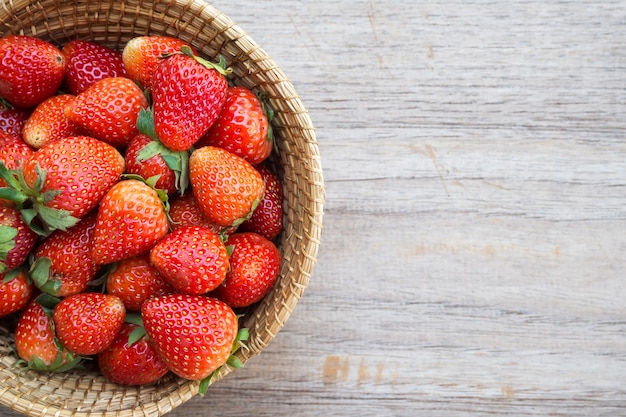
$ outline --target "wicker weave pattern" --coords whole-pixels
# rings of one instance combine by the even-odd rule
[[[36,36],[61,46],[71,39],[90,39],[120,50],[127,41],[136,36],[161,34],[183,38],[208,57],[221,54],[233,70],[235,83],[269,93],[270,103],[276,112],[274,123],[279,152],[272,160],[284,182],[285,228],[278,243],[284,259],[278,283],[261,304],[248,312],[245,324],[252,332],[248,350],[239,353],[243,362],[256,355],[274,338],[289,317],[307,285],[315,262],[320,239],[324,199],[323,178],[314,128],[306,110],[292,85],[272,59],[233,21],[202,0],[132,0],[113,2],[97,0],[44,0],[40,1],[4,0],[0,6],[0,29],[3,34],[23,34]],[[13,355],[9,347],[12,324],[1,323],[0,331],[0,403],[18,412],[32,416],[159,416],[167,413],[197,394],[197,384],[170,375],[159,385],[140,387],[124,387],[109,383],[95,372],[78,371],[67,374],[16,373]],[[219,378],[229,373],[231,369],[224,369]]]

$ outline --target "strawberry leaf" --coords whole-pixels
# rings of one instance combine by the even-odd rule
[[[0,261],[6,261],[8,254],[15,246],[15,238],[18,233],[18,229],[14,227],[4,225],[0,225]]]
[[[131,346],[135,343],[142,339],[147,333],[144,327],[140,326],[132,330],[128,338],[127,346]]]
[[[159,139],[155,129],[154,119],[154,115],[152,109],[141,109],[138,116],[136,123],[137,128],[139,132],[144,134],[157,142]]]

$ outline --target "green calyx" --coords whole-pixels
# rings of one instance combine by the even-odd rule
[[[249,330],[246,328],[240,328],[236,336],[231,349],[231,353],[225,364],[216,369],[212,374],[200,381],[199,388],[199,395],[204,396],[208,388],[218,375],[222,367],[226,366],[237,369],[244,366],[243,362],[234,354],[241,349],[248,349],[244,342],[249,339]]]
[[[220,55],[218,63],[214,63],[207,60],[199,56],[195,55],[190,47],[185,45],[180,48],[180,53],[186,56],[191,57],[196,61],[208,69],[213,69],[217,71],[225,77],[229,76],[232,72],[232,68],[228,68],[224,57]]]
[[[139,114],[137,121],[137,127],[139,132],[151,138],[152,142],[145,146],[138,154],[137,158],[140,163],[158,155],[162,157],[169,169],[174,172],[176,188],[182,196],[189,185],[189,151],[173,151],[166,147],[159,139],[154,126],[154,115],[152,109],[142,109]]]
[[[6,187],[0,187],[0,198],[14,202],[24,221],[34,232],[41,236],[46,236],[56,230],[67,230],[76,224],[79,220],[66,210],[53,208],[47,205],[62,191],[56,190],[43,191],[47,172],[37,164],[35,168],[36,179],[32,187],[26,183],[21,168],[15,169],[8,169],[4,163],[0,161],[0,176],[6,183]]]
[[[259,101],[261,105],[263,111],[268,121],[268,125],[267,140],[272,142],[274,150],[278,153],[277,145],[275,140],[275,136],[273,131],[272,122],[275,116],[274,111],[269,104],[269,94],[265,91],[261,91],[256,94]]]
[[[33,261],[29,270],[29,275],[36,287],[40,289],[45,294],[55,296],[59,291],[62,284],[59,280],[54,278],[54,275],[51,269],[51,259],[47,257],[39,257]]]
[[[0,273],[5,272],[7,268],[6,263],[8,256],[9,252],[15,247],[15,238],[18,233],[18,229],[14,227],[4,225],[0,225]]]

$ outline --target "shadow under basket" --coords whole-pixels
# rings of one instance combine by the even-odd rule
[[[202,0],[155,1],[135,0],[112,2],[93,0],[64,1],[58,0],[27,1],[14,0],[3,2],[0,8],[0,24],[2,35],[19,34],[35,36],[61,47],[71,39],[91,40],[119,50],[133,37],[145,35],[166,35],[180,38],[190,43],[204,56],[212,59],[221,54],[233,71],[230,80],[235,84],[266,92],[275,114],[273,126],[278,146],[270,161],[282,180],[284,195],[284,229],[276,242],[284,258],[278,281],[272,290],[262,301],[246,311],[241,323],[251,331],[247,350],[241,350],[236,354],[243,363],[261,352],[283,327],[307,286],[315,263],[320,240],[324,199],[324,186],[320,159],[314,128],[307,112],[292,85],[278,66],[254,40],[228,17]],[[21,372],[14,366],[16,358],[11,349],[13,325],[6,320],[0,326],[0,403],[22,414],[33,416],[161,416],[183,404],[198,393],[198,383],[182,379],[170,374],[157,384],[135,387],[122,386],[107,382],[96,370],[82,370],[59,374],[29,371]],[[213,381],[218,381],[233,370],[225,366]]]

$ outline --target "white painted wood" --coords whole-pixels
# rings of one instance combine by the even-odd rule
[[[309,1],[283,0],[230,2],[215,0],[212,4],[235,20],[274,58],[294,84],[316,124],[325,177],[327,197],[322,243],[311,283],[286,326],[262,354],[211,388],[206,398],[196,398],[172,412],[171,416],[379,416],[626,416],[626,116],[626,4],[622,1],[493,1],[333,0]]]

